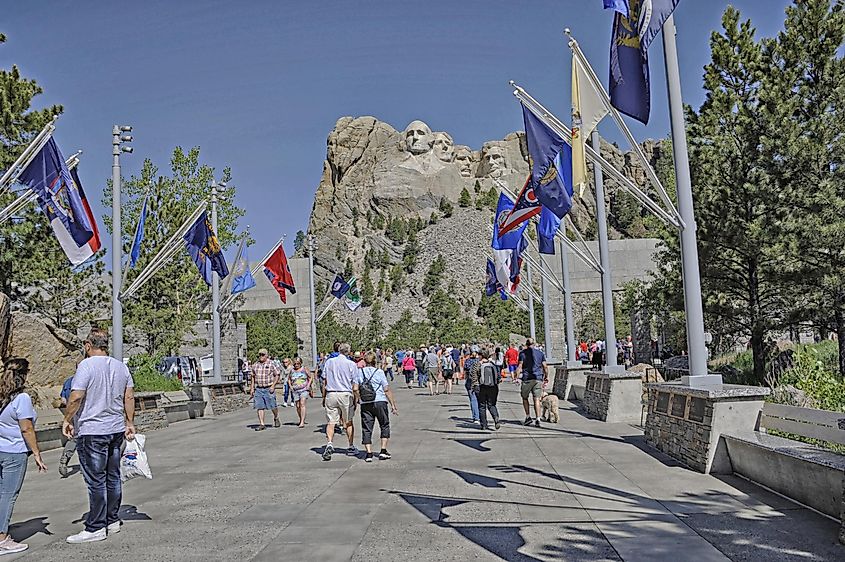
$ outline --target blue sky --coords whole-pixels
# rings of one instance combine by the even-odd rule
[[[111,125],[133,124],[135,154],[123,158],[125,177],[137,171],[147,156],[165,171],[173,147],[201,146],[202,161],[219,169],[231,165],[238,203],[248,211],[241,227],[250,223],[258,255],[286,232],[290,246],[295,232],[306,227],[325,156],[326,138],[339,116],[373,115],[400,130],[413,119],[424,119],[433,129],[450,131],[456,143],[477,147],[523,127],[520,109],[507,83],[512,78],[568,122],[570,57],[562,31],[568,26],[606,85],[611,14],[601,9],[601,0],[322,1],[184,1],[148,0],[143,2],[35,1],[7,3],[0,26],[8,41],[0,49],[0,67],[20,66],[24,76],[36,79],[46,92],[35,100],[39,107],[58,102],[66,108],[55,135],[66,155],[83,148],[80,176],[99,216],[102,188],[111,173]],[[708,40],[729,1],[685,0],[676,11],[684,102],[697,106],[702,102],[702,68],[709,60]],[[630,123],[637,139],[666,136],[669,131],[661,39],[651,46],[652,114],[649,126]],[[781,29],[787,0],[734,0],[744,17],[750,17],[761,35],[772,35]],[[620,138],[609,120],[599,128],[612,141]]]

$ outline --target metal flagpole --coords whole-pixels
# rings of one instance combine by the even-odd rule
[[[217,272],[212,269],[212,302],[211,311],[212,315],[213,359],[213,379],[217,382],[222,382],[221,333],[221,318],[219,309],[220,301],[220,295],[219,276]],[[211,190],[211,216],[212,228],[216,237],[218,230],[218,184],[212,181]],[[225,184],[221,183],[220,186],[225,188]]]
[[[702,301],[695,222],[681,89],[674,18],[671,14],[665,21],[662,31],[670,112],[678,207],[684,225],[680,232],[687,340],[689,356],[689,377],[685,382],[689,384],[721,384],[722,379],[720,375],[708,376],[707,355],[705,340]]]
[[[568,250],[565,244],[560,243],[560,255],[565,312],[565,324],[567,348],[567,355],[566,359],[573,362],[578,360],[577,355],[576,342],[574,333],[574,318],[572,294],[568,258]]]
[[[532,281],[532,270],[530,262],[526,262],[526,267],[528,290],[528,303],[529,325],[530,337],[532,341],[535,341],[536,333],[534,311],[534,293]]]
[[[279,246],[283,244],[286,237],[285,233],[278,241],[250,271],[252,276],[255,277],[264,266],[264,263],[269,259]],[[225,310],[238,296],[238,294],[229,294],[219,307],[221,311]]]
[[[121,181],[120,154],[124,152],[129,153],[133,151],[132,147],[120,146],[124,142],[132,142],[132,136],[120,134],[133,131],[131,126],[121,126],[113,125],[113,137],[112,220],[112,356],[120,361],[123,361],[123,327],[122,304],[120,300],[120,294],[122,283],[122,250],[121,203]]]
[[[611,267],[609,261],[609,248],[605,199],[601,166],[594,165],[594,175],[596,195],[596,217],[598,229],[599,255],[603,271],[601,278],[602,299],[605,334],[605,346],[606,372],[617,372],[621,369],[617,366],[615,350],[616,346],[615,324],[612,289]],[[600,137],[597,131],[592,131],[591,140],[593,148],[598,152],[600,148]]]
[[[316,368],[317,362],[317,346],[316,323],[316,309],[315,298],[314,275],[314,260],[313,256],[315,248],[315,237],[309,233],[307,237],[308,246],[309,268],[309,278],[310,290],[309,295],[310,299],[311,331],[311,341],[312,363],[313,367]]]
[[[17,199],[12,202],[5,208],[0,211],[0,224],[10,219],[20,210],[30,203],[34,202],[38,199],[38,194],[30,188],[24,191]],[[64,161],[69,171],[79,164],[79,158],[83,150],[79,150]]]
[[[550,362],[554,361],[554,350],[551,336],[550,321],[551,317],[549,303],[549,282],[547,279],[546,272],[547,268],[543,254],[538,254],[540,270],[542,274],[541,279],[541,286],[543,310],[544,341],[545,349],[545,355]]]
[[[15,182],[24,169],[28,166],[31,161],[50,139],[55,128],[55,122],[58,116],[54,116],[24,149],[12,165],[5,171],[0,179],[0,193],[5,192],[10,185]]]

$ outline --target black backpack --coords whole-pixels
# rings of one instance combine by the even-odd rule
[[[359,385],[359,396],[362,403],[373,402],[376,400],[376,392],[371,381],[375,373],[375,369],[372,373],[369,379],[363,377],[364,373],[363,369],[361,369],[363,381]]]
[[[496,368],[493,364],[489,363],[485,363],[481,365],[481,369],[479,377],[479,384],[482,386],[497,386],[499,377],[497,377]]]

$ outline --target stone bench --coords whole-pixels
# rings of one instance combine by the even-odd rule
[[[561,400],[583,400],[586,388],[587,376],[591,369],[590,365],[570,361],[564,364],[554,366],[555,375],[552,385],[552,394],[554,394]]]
[[[765,403],[756,430],[734,431],[721,434],[732,471],[832,517],[840,519],[842,523],[839,539],[845,545],[845,455],[813,445],[771,434],[766,431],[774,430],[837,444],[845,446],[845,413],[841,413],[769,403]]]

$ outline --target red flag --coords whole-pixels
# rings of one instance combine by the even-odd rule
[[[295,295],[296,291],[286,255],[282,243],[264,264],[264,272],[267,277],[274,288],[278,292],[282,302],[286,304],[286,289]]]

